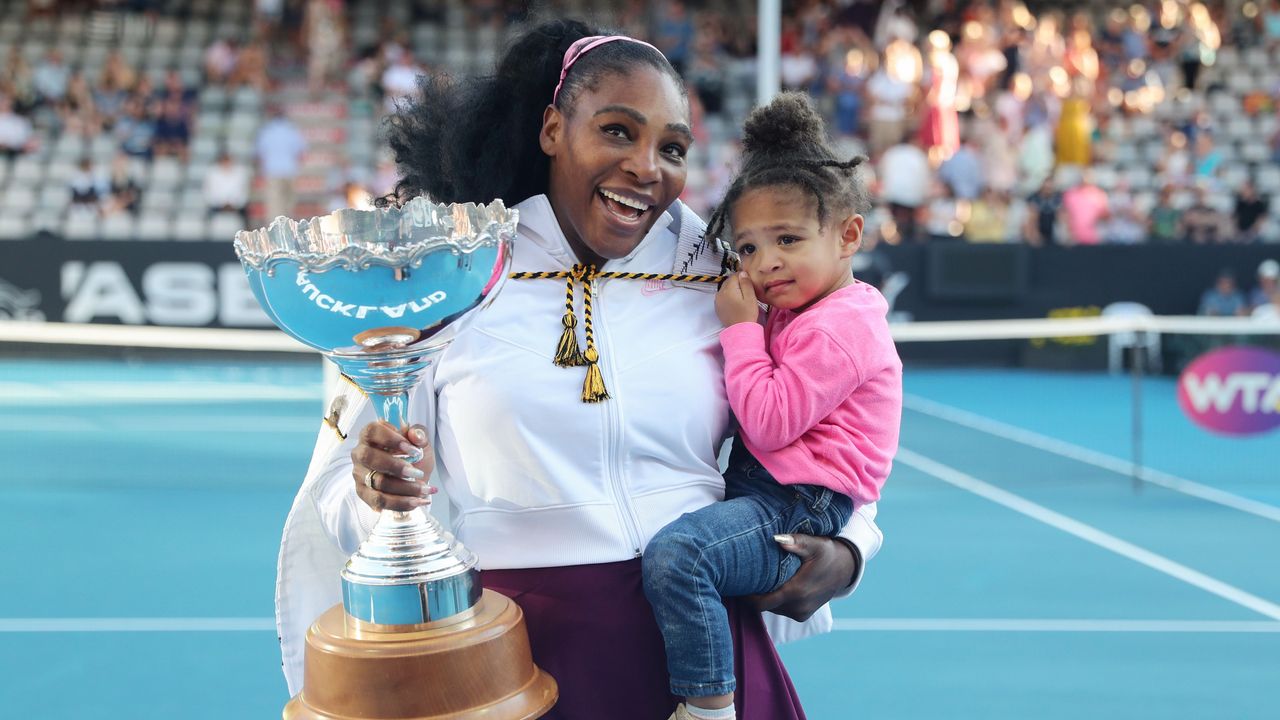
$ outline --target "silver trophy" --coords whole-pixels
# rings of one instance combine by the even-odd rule
[[[518,214],[498,201],[488,204],[439,204],[417,197],[402,207],[369,211],[343,210],[302,222],[280,217],[265,229],[238,233],[233,244],[260,304],[279,328],[326,355],[371,399],[379,418],[400,429],[406,425],[408,394],[433,359],[497,293],[507,277]],[[307,633],[303,688],[283,709],[286,720],[361,718],[530,720],[544,714],[558,699],[556,681],[533,663],[522,611],[511,599],[481,587],[475,557],[425,511],[382,511],[372,531],[341,572],[343,601],[317,617]]]
[[[406,426],[408,394],[421,374],[483,305],[493,298],[506,277],[519,213],[496,201],[490,204],[437,204],[419,196],[399,208],[338,211],[302,222],[278,217],[268,228],[238,232],[233,243],[256,297],[272,321],[291,336],[325,354],[371,398],[379,418],[400,429]],[[373,629],[389,626],[421,626],[471,610],[482,596],[475,557],[426,512],[382,512],[372,532],[341,571],[345,613]]]

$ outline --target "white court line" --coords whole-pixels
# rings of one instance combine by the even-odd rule
[[[1099,633],[1280,633],[1280,622],[1262,621],[1222,621],[1063,619],[961,618],[846,618],[834,620],[833,630],[838,631],[941,632],[1030,632]]]
[[[1106,620],[1062,619],[955,618],[848,618],[835,620],[833,629],[837,631],[943,632],[1046,632],[1169,633],[1280,633],[1280,622],[1256,621]],[[270,618],[0,618],[0,633],[96,632],[259,632],[276,630],[275,620]]]
[[[1280,620],[1280,606],[1121,539],[1081,522],[914,452],[900,446],[897,461],[959,488],[966,490],[1091,543],[1275,620]]]
[[[51,632],[235,632],[276,630],[275,620],[271,618],[0,618],[0,633]]]
[[[904,397],[904,407],[934,417],[1120,474],[1132,477],[1134,468],[1132,462],[1083,447],[1036,433],[1032,431],[907,393]],[[1145,482],[1280,523],[1280,508],[1150,468],[1141,468],[1137,476]]]
[[[225,417],[163,416],[108,418],[98,421],[72,416],[7,417],[0,414],[0,433],[17,432],[29,433],[82,432],[86,433],[105,432],[115,433],[126,432],[198,433],[215,433],[284,434],[293,433],[315,435],[320,422],[317,414],[304,417],[284,417],[274,418],[259,416],[250,417],[232,416]]]
[[[112,381],[94,382],[66,381],[41,384],[22,382],[0,382],[0,407],[110,405],[153,404],[200,402],[216,403],[248,401],[301,400],[321,402],[324,398],[322,387],[307,385],[276,385],[263,383],[223,382],[188,382],[176,380],[172,382],[148,382]]]

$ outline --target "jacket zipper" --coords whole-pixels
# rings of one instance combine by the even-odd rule
[[[623,471],[621,459],[622,429],[621,404],[615,397],[603,402],[608,426],[608,433],[606,449],[606,468],[613,491],[618,503],[620,519],[635,557],[642,555],[639,528],[639,521],[623,480]],[[597,300],[593,308],[597,321],[594,328],[598,340],[604,350],[601,354],[601,364],[606,365],[609,372],[604,374],[606,387],[613,387],[616,394],[616,366],[614,362],[614,350],[606,330],[607,325],[603,317],[603,283],[598,283],[595,295]]]

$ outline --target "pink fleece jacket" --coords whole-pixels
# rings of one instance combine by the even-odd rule
[[[886,321],[887,302],[874,287],[859,282],[835,292],[800,313],[771,308],[766,323],[738,323],[723,329],[720,338],[725,354],[725,374],[729,400],[748,449],[781,484],[816,484],[847,495],[858,505],[877,501],[897,450],[902,402],[901,364]]]

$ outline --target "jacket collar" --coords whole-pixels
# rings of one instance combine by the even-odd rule
[[[548,197],[543,193],[520,202],[514,207],[520,212],[519,223],[522,236],[568,267],[576,264],[578,260],[563,233],[556,218]],[[668,234],[669,227],[674,220],[673,211],[678,211],[679,204],[678,200],[660,216],[644,239],[625,257],[607,261],[602,270],[610,270],[629,263],[648,246],[661,241],[656,239]]]

